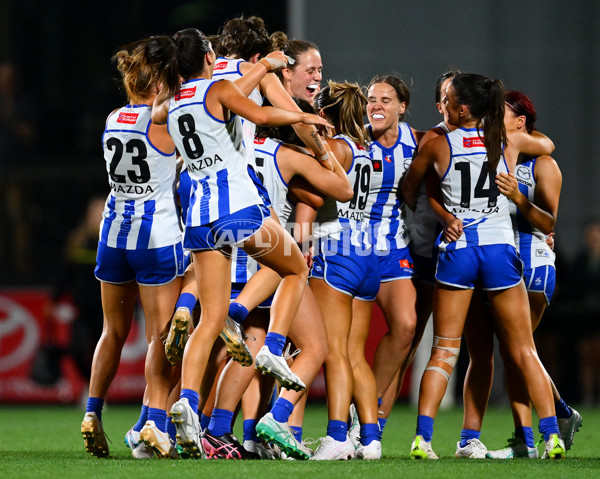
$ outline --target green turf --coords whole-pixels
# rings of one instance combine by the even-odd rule
[[[495,479],[521,477],[540,478],[568,477],[587,478],[600,478],[600,410],[581,409],[585,425],[576,436],[574,446],[564,461],[519,460],[503,461],[453,459],[453,455],[461,426],[462,410],[441,411],[436,421],[433,448],[443,458],[439,461],[412,461],[407,457],[414,430],[416,409],[406,406],[397,406],[385,430],[383,442],[383,459],[379,461],[319,462],[275,461],[181,461],[161,460],[139,461],[133,459],[123,443],[123,435],[137,419],[138,406],[108,406],[103,418],[106,431],[111,440],[111,458],[99,459],[89,456],[84,449],[79,427],[83,414],[81,410],[73,407],[36,407],[0,406],[0,479],[53,477],[68,478],[123,477],[140,479],[177,477],[217,478],[276,478],[319,477],[352,479],[367,477],[407,477],[438,478],[491,477]],[[486,416],[482,441],[490,448],[501,448],[512,430],[512,420],[508,410],[491,409]],[[315,438],[325,434],[326,409],[319,405],[309,405],[304,426],[305,436]],[[236,425],[235,432],[241,437],[240,425]]]

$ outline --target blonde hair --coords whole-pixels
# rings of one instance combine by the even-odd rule
[[[316,108],[323,111],[331,121],[335,128],[337,133],[343,134],[351,138],[354,142],[363,147],[367,148],[368,144],[368,134],[364,125],[364,117],[367,101],[362,88],[356,83],[329,81],[327,86],[316,95],[315,102]]]
[[[133,104],[141,103],[147,98],[153,94],[158,78],[158,72],[148,60],[146,53],[144,41],[140,41],[123,48],[116,53],[113,58],[117,65],[117,69],[120,71],[124,88],[129,102]]]

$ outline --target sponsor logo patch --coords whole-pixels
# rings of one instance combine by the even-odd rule
[[[544,249],[536,249],[536,257],[550,257],[550,255],[548,251]]]
[[[400,267],[405,268],[412,269],[413,267],[409,261],[405,259],[403,259],[399,261]]]
[[[255,138],[254,143],[260,145],[264,144],[266,140],[266,138]]]
[[[175,94],[175,99],[176,101],[180,101],[182,99],[186,99],[191,98],[195,95],[196,91],[196,85],[192,88],[182,89],[176,96]]]
[[[483,140],[479,137],[473,137],[471,138],[463,138],[463,147],[468,148],[480,147],[484,147],[485,146]]]
[[[375,173],[381,173],[382,171],[382,160],[374,159],[372,159],[372,166]]]
[[[119,115],[117,121],[119,123],[131,124],[135,124],[139,115],[138,113],[119,113]]]
[[[226,68],[228,62],[224,61],[220,61],[222,62],[218,62],[215,64],[214,71],[222,70]]]

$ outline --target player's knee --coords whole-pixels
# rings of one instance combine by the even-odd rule
[[[460,349],[461,338],[447,338],[438,336],[434,336],[432,348],[431,356],[425,371],[430,371],[440,373],[446,380],[448,380],[457,362]]]

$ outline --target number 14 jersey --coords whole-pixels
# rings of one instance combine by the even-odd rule
[[[483,142],[483,132],[474,128],[470,129],[459,128],[446,134],[451,156],[447,171],[441,180],[441,188],[445,207],[452,214],[463,221],[463,233],[459,240],[448,244],[442,241],[438,249],[447,251],[461,248],[494,244],[505,244],[514,245],[514,236],[509,211],[508,199],[499,192],[495,179],[497,172],[509,172],[504,157],[501,157],[496,170],[490,170],[485,146]]]

